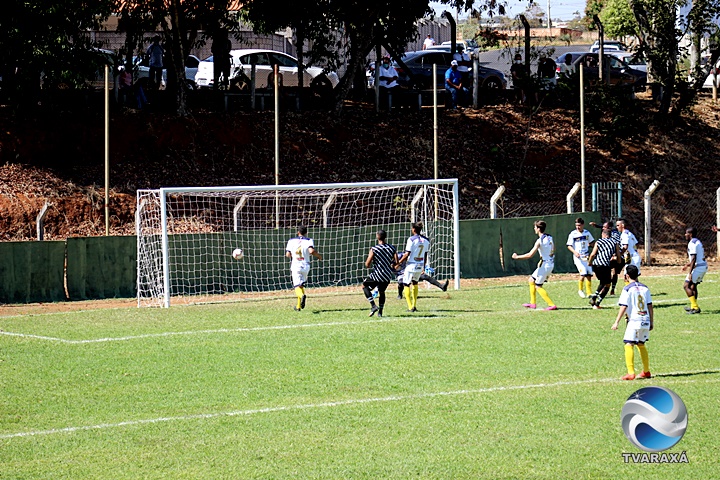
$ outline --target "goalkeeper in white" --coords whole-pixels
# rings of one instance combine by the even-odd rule
[[[322,256],[315,249],[313,240],[307,237],[307,226],[299,226],[296,237],[290,239],[287,244],[285,256],[292,259],[291,266],[291,272],[293,285],[297,298],[297,304],[294,308],[295,311],[299,311],[305,308],[306,301],[305,286],[310,268],[310,256],[315,256],[318,260],[322,260]]]

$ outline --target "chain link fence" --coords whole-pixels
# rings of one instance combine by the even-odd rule
[[[717,257],[717,248],[716,235],[711,228],[715,223],[717,210],[715,189],[701,187],[697,184],[692,192],[688,192],[684,195],[663,195],[660,187],[651,198],[651,264],[682,265],[688,262],[687,249],[687,241],[684,236],[686,228],[694,226],[697,230],[697,237],[703,244],[706,257],[712,259]]]
[[[718,257],[716,233],[711,230],[716,221],[717,207],[716,187],[709,185],[696,185],[692,192],[681,195],[665,195],[661,185],[651,198],[651,265],[683,265],[688,262],[687,251],[687,241],[684,237],[685,229],[694,226],[697,230],[697,236],[703,244],[706,257],[712,261]],[[530,197],[543,198],[542,202],[516,198],[506,193],[497,203],[497,218],[533,217],[567,213],[566,199],[558,193],[549,198],[548,192],[537,192]],[[622,215],[629,230],[634,233],[639,242],[638,247],[644,262],[645,224],[645,214],[642,190],[625,190],[622,194]],[[461,205],[461,219],[483,219],[490,218],[490,194],[485,198],[476,198],[473,203],[466,202]],[[597,205],[603,221],[616,220],[617,215],[608,213]],[[580,210],[579,199],[575,198],[575,211]]]

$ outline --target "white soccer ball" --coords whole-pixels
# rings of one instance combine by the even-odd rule
[[[235,248],[232,253],[232,257],[236,260],[241,260],[244,258],[244,254],[242,249],[238,248]]]

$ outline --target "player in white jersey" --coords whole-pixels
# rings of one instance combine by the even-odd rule
[[[585,223],[583,218],[578,217],[575,222],[575,228],[568,236],[566,244],[568,249],[573,255],[574,262],[581,278],[578,281],[578,295],[582,298],[589,297],[592,293],[591,284],[593,273],[592,266],[589,265],[588,260],[589,254],[592,249],[591,247],[595,239],[589,231],[585,229]]]
[[[554,263],[555,246],[552,236],[545,234],[546,222],[537,220],[534,224],[534,231],[539,237],[530,251],[522,255],[515,253],[511,254],[513,259],[518,260],[529,259],[533,257],[536,252],[540,253],[541,260],[529,279],[530,303],[523,304],[524,307],[531,309],[536,309],[536,294],[539,294],[547,302],[548,306],[544,310],[557,310],[557,306],[553,302],[543,287],[545,281],[553,271]]]
[[[626,265],[635,265],[640,273],[641,259],[639,254],[636,250],[636,246],[638,242],[634,234],[626,228],[626,223],[623,218],[619,218],[616,222],[617,229],[620,233],[620,239],[621,253],[624,257]]]
[[[637,378],[651,378],[648,353],[645,344],[649,339],[649,332],[654,328],[654,320],[652,300],[650,291],[647,286],[636,280],[640,274],[636,266],[628,265],[625,270],[625,279],[629,282],[622,291],[618,303],[620,307],[617,317],[611,328],[616,331],[620,321],[627,313],[628,321],[624,336],[625,350],[625,357],[628,374],[622,377],[623,380],[634,380],[636,377],[634,369],[634,346],[637,346],[641,356],[643,366],[643,370]]]
[[[697,237],[697,231],[695,227],[688,227],[685,232],[685,237],[688,242],[688,250],[689,262],[683,266],[682,270],[690,269],[684,283],[684,289],[690,301],[690,307],[685,307],[686,312],[690,314],[697,314],[701,312],[697,302],[698,295],[697,286],[701,283],[708,268],[704,255],[704,249],[702,243]]]
[[[299,311],[305,308],[306,298],[305,289],[305,285],[310,268],[310,256],[313,256],[322,261],[322,257],[315,249],[313,240],[307,237],[307,226],[299,226],[296,237],[290,239],[287,243],[285,256],[292,259],[291,266],[291,272],[293,284],[297,298],[297,304],[294,310]]]
[[[422,222],[418,222],[413,224],[411,229],[412,235],[408,238],[403,256],[399,260],[399,264],[406,262],[403,279],[405,297],[408,305],[408,311],[413,312],[417,311],[416,304],[418,296],[418,282],[421,275],[424,271],[430,249],[430,240],[421,234],[423,226]]]

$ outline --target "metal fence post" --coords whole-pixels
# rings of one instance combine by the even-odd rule
[[[36,218],[37,240],[42,242],[44,239],[44,221],[47,214],[47,211],[50,204],[46,201]]]
[[[720,187],[716,191],[716,224],[715,222],[716,230],[716,256],[720,256],[720,227],[720,211]]]
[[[656,179],[644,193],[644,206],[645,218],[644,241],[644,246],[645,250],[644,254],[645,258],[645,264],[649,265],[651,261],[651,256],[650,252],[651,246],[651,197],[653,193],[659,185],[659,181]]]
[[[567,213],[570,214],[574,213],[574,207],[573,203],[574,198],[577,194],[582,186],[580,182],[575,183],[575,184],[567,195],[566,198]],[[595,185],[593,183],[593,191]]]
[[[505,187],[501,184],[491,198],[490,207],[490,218],[493,219],[497,218],[497,202],[501,197],[505,190]]]

